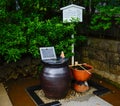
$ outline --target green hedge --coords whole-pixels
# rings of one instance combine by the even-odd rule
[[[9,24],[3,25],[3,26],[0,30],[0,43],[1,45],[0,50],[0,54],[3,58],[4,56],[5,61],[9,62],[12,61],[16,61],[21,58],[22,55],[28,53],[37,58],[38,58],[40,54],[39,51],[39,47],[44,46],[42,47],[49,46],[54,46],[58,54],[59,53],[62,51],[62,50],[70,56],[71,44],[73,41],[71,38],[71,34],[75,33],[74,32],[74,25],[72,24],[64,24],[61,22],[60,22],[58,18],[54,18],[50,20],[42,21],[39,20],[39,17],[36,17],[32,20],[29,19],[29,18],[21,22],[19,25],[15,24]]]

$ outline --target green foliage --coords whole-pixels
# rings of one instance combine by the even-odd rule
[[[71,34],[75,33],[74,32],[74,25],[72,24],[64,24],[56,18],[50,19],[52,20],[41,21],[40,22],[39,17],[35,17],[32,21],[30,18],[27,18],[22,21],[21,21],[19,25],[13,24],[1,25],[2,27],[0,30],[0,45],[1,43],[0,51],[0,55],[4,57],[7,62],[14,61],[18,61],[16,60],[20,59],[23,54],[28,53],[32,54],[34,57],[38,58],[40,54],[39,51],[39,47],[44,46],[55,46],[57,53],[59,53],[63,50],[67,53],[69,53],[71,49],[71,47],[70,47],[72,42],[71,39]]]
[[[90,5],[93,10],[96,9],[98,10],[98,13],[92,14],[93,12],[91,13],[92,17],[91,22],[91,29],[96,30],[102,29],[105,30],[110,28],[113,24],[118,25],[120,24],[120,20],[119,16],[120,12],[120,7],[115,4],[117,3],[110,1],[112,2],[107,2],[110,0],[106,0],[107,4],[108,5],[104,6],[96,5],[100,2],[99,0],[91,0],[91,2],[86,0],[82,1],[74,0],[70,1],[64,0],[59,1],[57,0],[52,1],[48,0],[18,0],[18,1],[20,8],[16,10],[16,4],[14,0],[0,0],[0,28],[1,26],[0,33],[0,46],[1,44],[0,50],[0,54],[4,59],[4,60],[8,62],[15,61],[19,60],[22,56],[24,54],[33,54],[31,55],[37,58],[38,58],[40,54],[39,51],[39,47],[44,46],[54,46],[58,56],[62,50],[63,51],[64,51],[67,56],[71,56],[71,44],[75,42],[75,39],[71,39],[71,34],[76,34],[74,29],[75,25],[76,24],[64,23],[64,24],[59,20],[62,20],[58,14],[60,14],[60,8],[67,5],[71,2],[81,4],[79,3],[83,3],[83,6],[90,7]],[[83,41],[86,39],[82,36],[78,36],[77,40]],[[73,22],[78,21],[75,19],[73,19]],[[105,0],[102,0],[101,3],[105,2]],[[55,17],[58,16],[58,18],[52,18]]]
[[[112,11],[113,11],[115,15],[114,19],[115,17],[115,23],[116,25],[120,25],[120,7],[114,7]]]
[[[91,29],[95,30],[99,30],[101,29],[105,30],[108,29],[114,24],[119,26],[120,22],[120,6],[119,8],[120,3],[119,0],[66,0],[18,0],[18,3],[20,7],[19,9],[16,8],[17,4],[16,6],[15,0],[0,0],[0,57],[1,57],[7,62],[17,62],[23,55],[28,54],[29,54],[38,59],[40,55],[39,51],[39,47],[52,46],[54,46],[57,54],[59,56],[62,50],[63,52],[64,50],[65,56],[69,57],[74,54],[71,54],[71,44],[75,42],[75,47],[80,47],[83,42],[87,40],[86,36],[81,36],[81,34],[77,35],[74,28],[77,25],[74,23],[63,23],[59,20],[63,20],[61,18],[61,13],[60,8],[70,4],[71,2],[75,4],[82,5],[80,6],[86,7],[84,14],[84,15],[88,15],[92,16],[91,21]],[[14,71],[15,72],[7,72],[12,74],[11,75],[11,76],[16,78],[21,73],[24,75],[31,72],[24,72],[20,69],[18,72]],[[98,6],[99,2],[107,2],[107,6]],[[82,27],[86,29],[89,27],[89,21],[86,25],[86,21],[85,23]],[[71,39],[71,34],[75,34],[75,39]],[[98,13],[94,13],[94,9],[98,9]],[[74,22],[79,21],[76,19],[71,20]],[[78,23],[80,27],[80,25],[82,24]],[[41,70],[41,67],[38,68]],[[90,13],[90,9],[92,10]]]
[[[112,25],[117,24],[115,25],[119,24],[120,20],[119,22],[120,18],[120,7],[118,6],[108,5],[102,6],[104,5],[97,5],[96,8],[97,13],[96,13],[92,15],[91,24],[91,29],[95,30],[104,29],[102,30],[106,30],[110,28],[111,28]]]
[[[38,58],[40,54],[39,51],[39,47],[44,46],[54,46],[58,54],[59,54],[63,49],[66,54],[70,52],[72,40],[71,39],[71,34],[74,34],[74,25],[72,24],[64,24],[58,19],[60,18],[52,18],[51,20],[51,16],[53,17],[56,15],[52,14],[51,15],[51,10],[54,14],[54,10],[55,8],[55,12],[58,8],[60,8],[61,3],[65,5],[66,2],[53,1],[45,0],[47,1],[41,0],[34,0],[34,3],[33,0],[18,0],[18,3],[20,7],[19,9],[16,9],[16,5],[15,1],[11,0],[9,0],[9,2],[6,0],[3,1],[1,0],[0,5],[1,9],[0,10],[0,28],[1,26],[0,33],[0,46],[1,44],[0,51],[0,56],[4,58],[5,61],[10,62],[14,61],[15,62],[21,58],[23,54],[30,54],[34,57]]]
[[[13,61],[17,61],[15,60],[20,59],[21,55],[21,54],[26,52],[25,43],[26,45],[26,39],[23,35],[23,32],[21,31],[21,27],[13,24],[7,24],[9,25],[5,25],[1,27],[0,32],[0,46],[1,44],[0,51],[0,55],[4,56],[5,60],[8,62]]]
[[[62,22],[55,18],[54,18],[50,20],[42,21],[42,22],[38,20],[38,18],[33,21],[35,22],[29,22],[27,26],[29,26],[27,30],[26,31],[26,36],[30,39],[29,41],[28,52],[30,52],[34,57],[38,57],[40,54],[39,55],[39,50],[38,48],[42,46],[54,46],[58,54],[63,50],[68,53],[71,51],[69,51],[71,43],[71,42],[70,38],[71,40],[71,34],[75,33],[74,32],[74,25],[70,24],[72,25],[66,25],[62,23]]]
[[[83,35],[79,35],[81,36],[77,36],[76,39],[77,41],[81,42],[81,43],[86,41],[87,39],[87,37]]]

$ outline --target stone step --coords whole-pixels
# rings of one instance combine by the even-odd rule
[[[6,91],[2,83],[0,83],[0,106],[13,106]]]

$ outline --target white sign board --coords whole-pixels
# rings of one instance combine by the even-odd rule
[[[81,22],[83,21],[83,15],[82,17],[83,13],[83,9],[86,9],[83,7],[72,4],[70,5],[62,8],[59,10],[63,10],[63,22],[70,22],[73,20],[71,19],[76,20],[78,21]]]
[[[51,59],[56,59],[56,54],[54,48],[55,47],[41,47],[39,48],[40,50],[41,58],[42,60]]]

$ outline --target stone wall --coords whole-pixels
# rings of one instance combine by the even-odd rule
[[[87,44],[87,46],[83,48],[82,54],[83,60],[83,62],[89,63],[89,64],[93,65],[94,69],[94,72],[106,78],[118,83],[119,85],[120,83],[120,41],[108,40],[104,39],[90,38],[89,37]]]

